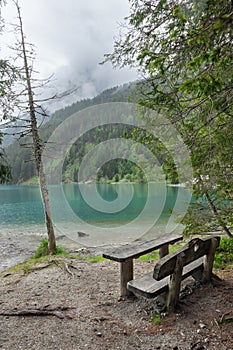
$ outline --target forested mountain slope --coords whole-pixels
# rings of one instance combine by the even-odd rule
[[[132,83],[133,84],[126,84],[119,87],[117,86],[102,92],[102,93],[91,99],[87,99],[75,102],[71,105],[59,110],[52,114],[48,121],[41,126],[40,133],[43,140],[47,140],[53,131],[60,123],[73,114],[79,111],[92,106],[104,103],[113,102],[128,102],[137,99],[134,89],[136,84]],[[90,144],[95,144],[99,142],[101,138],[108,139],[122,136],[122,134],[128,131],[124,127],[116,128],[110,126],[107,128],[98,128],[86,135],[75,143],[71,148],[67,158],[64,163],[64,171],[63,180],[68,182],[77,180],[77,171],[80,160],[90,147]],[[10,145],[6,150],[7,155],[12,171],[12,183],[17,184],[27,181],[36,176],[36,171],[30,144],[30,137],[25,137],[19,139]],[[112,179],[115,173],[118,172],[118,166],[120,166],[120,177],[126,175],[125,172],[135,174],[140,172],[138,168],[131,164],[126,165],[127,161],[121,161],[117,160],[106,166],[104,170],[99,174],[99,178],[104,177]]]

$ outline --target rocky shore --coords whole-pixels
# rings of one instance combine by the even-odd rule
[[[26,233],[18,232],[19,233],[12,232],[7,233],[0,233],[0,272],[1,272],[23,261],[27,258],[33,255],[40,244],[43,238],[47,238],[47,234],[37,233],[39,234],[31,233]],[[68,252],[76,253],[81,256],[91,255],[92,256],[101,255],[104,250],[110,246],[103,246],[85,247],[63,235],[57,237],[57,245],[61,246],[67,249]]]

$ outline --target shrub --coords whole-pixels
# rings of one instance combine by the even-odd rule
[[[43,239],[41,243],[37,249],[34,255],[33,254],[33,258],[37,259],[41,257],[49,255],[48,241],[47,239]],[[68,253],[66,249],[61,247],[56,247],[56,253],[53,255],[60,255],[64,256],[69,254]]]
[[[221,237],[220,243],[216,250],[214,266],[216,268],[223,268],[223,267],[233,263],[233,239],[225,237]]]
[[[43,239],[41,243],[37,249],[33,257],[34,258],[39,258],[43,256],[45,256],[49,254],[48,244],[48,240],[47,239]]]

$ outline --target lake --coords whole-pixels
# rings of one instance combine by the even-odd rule
[[[177,223],[177,216],[185,212],[190,198],[190,193],[187,189],[180,187],[167,186],[161,183],[143,184],[79,184],[53,185],[49,187],[50,200],[56,235],[60,237],[64,235],[81,244],[90,246],[113,243],[122,243],[147,236],[147,238],[167,232],[182,232],[182,226]],[[0,211],[1,233],[41,234],[45,232],[44,215],[39,186],[7,186],[1,185],[0,190]]]

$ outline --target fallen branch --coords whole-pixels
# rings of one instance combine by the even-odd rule
[[[228,312],[224,314],[223,314],[218,322],[218,323],[222,325],[223,324],[231,322],[233,322],[233,311],[229,311],[231,312]]]
[[[0,316],[24,316],[22,317],[31,316],[54,316],[60,318],[58,319],[71,318],[73,317],[66,315],[65,314],[61,312],[64,311],[74,308],[68,307],[59,307],[57,308],[48,309],[46,308],[31,309],[25,310],[16,310],[10,311],[0,312]]]
[[[30,271],[42,270],[43,269],[49,267],[54,264],[54,261],[49,262],[48,264],[40,266],[33,267],[29,267]]]
[[[80,268],[80,266],[76,266],[71,263],[69,265],[71,268],[79,270]]]
[[[72,275],[73,279],[74,278],[74,274],[72,272],[69,268],[68,264],[66,263],[64,263],[64,267],[65,266],[67,272]]]

